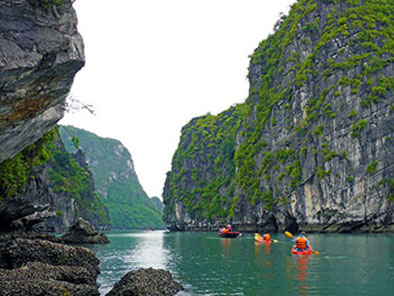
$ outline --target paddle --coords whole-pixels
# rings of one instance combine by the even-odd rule
[[[291,238],[293,238],[293,236],[290,232],[286,231],[285,232],[284,234],[288,237]]]
[[[285,232],[284,234],[288,237],[291,238],[293,238],[293,236],[290,232],[286,231]],[[312,250],[312,253],[316,255],[317,255],[321,254],[317,251]]]

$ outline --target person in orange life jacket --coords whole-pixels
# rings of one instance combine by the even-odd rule
[[[266,241],[270,241],[271,237],[270,238],[270,234],[267,234],[267,233],[263,235],[263,239]]]
[[[310,246],[309,240],[306,238],[305,233],[306,232],[301,232],[299,236],[293,239],[293,243],[295,243],[296,247],[296,251],[302,252],[303,251],[307,250]]]

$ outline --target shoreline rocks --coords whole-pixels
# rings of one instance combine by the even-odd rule
[[[51,235],[32,232],[9,232],[0,234],[0,296],[39,296],[43,295],[50,296],[96,296],[100,295],[97,282],[97,278],[100,273],[100,261],[92,250],[85,247],[65,245],[62,238]],[[172,275],[168,271],[150,268],[128,272],[113,288],[107,296],[134,295],[147,295],[170,296],[184,289],[182,285],[172,279]],[[80,221],[82,224],[87,221]],[[87,224],[90,230],[91,225]]]
[[[87,248],[76,246],[70,246],[62,244],[60,238],[44,234],[28,233],[0,233],[0,295],[14,296],[21,295],[25,295],[29,296],[36,295],[69,295],[92,296],[99,296],[98,288],[96,283],[97,277],[100,272],[99,259],[95,256],[94,252]]]
[[[61,237],[63,241],[67,244],[106,244],[110,243],[108,237],[103,233],[99,234],[97,230],[87,221],[81,218],[78,218],[74,225],[70,228],[66,234]]]
[[[1,290],[0,295],[67,295],[68,292],[69,295],[94,296],[99,295],[95,282],[90,273],[86,268],[78,266],[71,266],[63,265],[55,266],[39,262],[28,262],[20,267],[12,270],[0,270],[0,281]]]

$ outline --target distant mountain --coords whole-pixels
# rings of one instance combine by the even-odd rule
[[[79,142],[79,148],[83,150],[86,156],[88,164],[92,171],[97,191],[103,196],[103,201],[109,211],[113,228],[122,229],[155,227],[158,228],[164,227],[160,212],[149,198],[140,184],[134,168],[132,158],[129,152],[120,141],[107,138],[102,138],[90,132],[70,126],[61,126],[59,130],[64,143],[67,150],[71,152],[75,151],[75,146],[73,142]]]
[[[163,203],[162,202],[158,197],[154,196],[155,197],[151,197],[150,199],[155,206],[159,211],[159,212],[163,212],[162,211],[164,207]]]

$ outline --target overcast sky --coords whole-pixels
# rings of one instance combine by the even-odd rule
[[[92,104],[97,115],[93,117],[89,112],[68,113],[59,124],[68,124],[93,132],[102,137],[119,139],[131,153],[139,180],[148,195],[161,197],[166,174],[171,168],[171,161],[179,141],[181,128],[193,118],[208,113],[216,114],[236,103],[243,102],[247,96],[249,87],[247,79],[249,56],[263,39],[273,32],[273,27],[281,12],[288,13],[289,7],[296,0],[111,0],[77,0],[74,4],[79,20],[78,28],[84,39],[85,47],[86,65],[76,76],[71,92],[72,96],[87,104]]]

